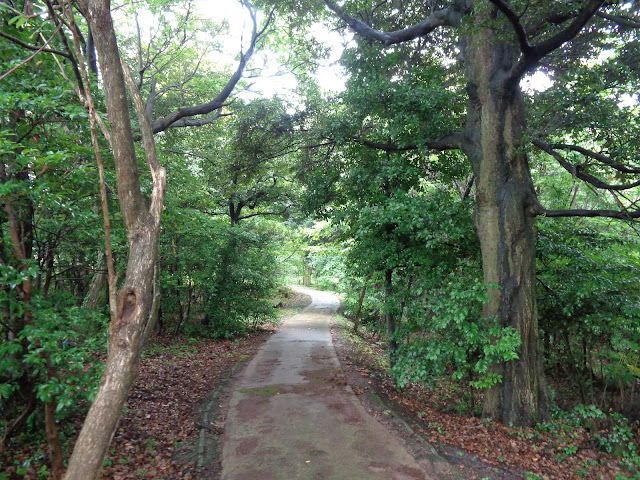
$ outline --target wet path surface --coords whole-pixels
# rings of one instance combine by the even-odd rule
[[[313,303],[300,313],[288,319],[261,349],[239,377],[227,411],[222,457],[222,480],[358,479],[413,480],[430,478],[400,444],[383,426],[367,413],[346,383],[332,343],[328,322],[339,306],[337,297],[331,293],[299,288],[302,292],[312,296]]]

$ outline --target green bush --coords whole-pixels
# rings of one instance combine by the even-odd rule
[[[407,308],[407,319],[402,325],[397,334],[399,342],[403,336],[406,340],[400,343],[393,372],[399,387],[403,387],[410,381],[432,385],[449,372],[453,380],[467,380],[476,388],[487,388],[502,380],[490,367],[500,361],[507,361],[517,358],[517,350],[520,345],[519,333],[511,327],[499,327],[494,319],[482,317],[482,305],[487,297],[487,286],[452,272],[441,276],[442,284],[438,286],[432,284],[414,287],[416,292]]]
[[[33,322],[25,325],[16,338],[0,343],[0,409],[8,416],[24,407],[21,389],[27,377],[33,383],[37,399],[42,402],[55,402],[56,414],[59,420],[68,418],[77,413],[79,404],[87,405],[94,397],[103,367],[99,359],[106,342],[106,319],[103,315],[76,306],[73,297],[60,293],[48,299],[37,296],[29,303]],[[36,410],[29,423],[34,433],[42,432],[40,421],[40,411]]]
[[[209,283],[204,287],[205,311],[208,317],[208,323],[202,326],[202,332],[207,336],[219,338],[229,338],[260,327],[276,318],[276,312],[270,300],[279,285],[279,271],[276,267],[276,257],[275,246],[267,233],[258,230],[242,229],[238,227],[225,230],[221,248],[217,255],[218,263],[214,265]]]

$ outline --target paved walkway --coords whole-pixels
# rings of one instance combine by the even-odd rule
[[[300,313],[290,318],[266,343],[240,376],[231,399],[226,419],[222,458],[222,480],[291,480],[296,479],[375,480],[426,480],[430,478],[387,430],[365,411],[345,380],[333,347],[328,323],[340,304],[332,293],[299,288],[313,297],[313,303]]]

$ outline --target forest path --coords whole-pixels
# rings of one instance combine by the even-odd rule
[[[222,456],[222,480],[334,479],[426,480],[438,478],[427,474],[388,430],[367,413],[347,383],[333,346],[328,322],[340,305],[335,294],[299,287],[295,289],[312,297],[312,303],[301,312],[286,320],[276,333],[270,337],[237,380],[226,417]]]

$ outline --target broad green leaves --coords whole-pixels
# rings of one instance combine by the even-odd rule
[[[538,248],[538,291],[541,327],[550,349],[545,353],[550,366],[563,365],[574,370],[572,380],[585,401],[594,401],[595,375],[601,376],[602,381],[617,384],[631,384],[634,380],[634,369],[638,364],[640,309],[640,290],[637,279],[640,274],[640,259],[638,255],[638,241],[635,234],[630,235],[620,227],[611,232],[611,227],[596,223],[582,225],[576,220],[569,226],[548,220],[540,224]]]

